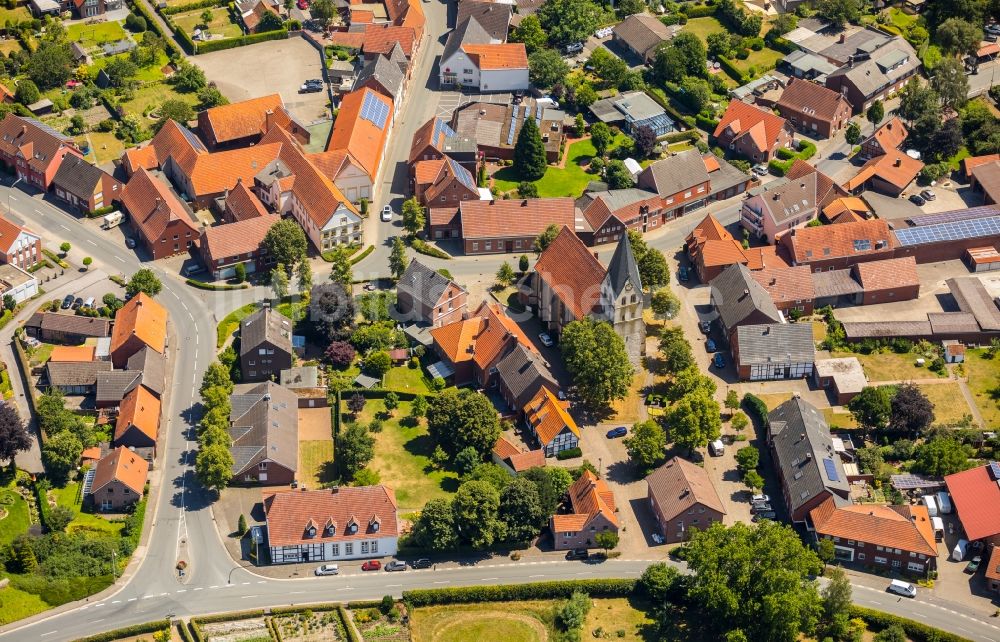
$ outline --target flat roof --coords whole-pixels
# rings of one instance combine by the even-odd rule
[[[13,265],[9,264],[0,264],[0,280],[7,284],[12,288],[15,288],[26,283],[33,281],[35,277]]]
[[[821,377],[831,377],[838,391],[842,393],[853,392],[860,393],[867,383],[862,365],[856,357],[836,358],[817,360],[814,365],[817,375]]]

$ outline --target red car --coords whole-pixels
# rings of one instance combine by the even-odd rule
[[[380,561],[376,560],[369,560],[364,563],[361,567],[362,571],[376,571],[381,569],[381,565]]]

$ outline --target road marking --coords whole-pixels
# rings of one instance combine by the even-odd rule
[[[434,584],[446,584],[451,583],[448,581],[435,581]]]
[[[112,604],[116,604],[121,602],[121,600],[115,600],[110,603]]]
[[[529,579],[536,578],[541,578],[546,576],[543,574],[537,574],[535,575],[531,575],[530,574]]]
[[[257,584],[264,584],[268,582],[265,580],[260,580],[262,581],[258,581]]]
[[[104,606],[106,604],[104,603],[100,603],[95,605],[95,608]]]
[[[139,598],[135,597],[132,597],[134,598],[130,598],[126,601],[130,602],[135,601]]]
[[[124,259],[118,256],[113,257],[120,262],[123,263],[125,263]]]
[[[188,311],[188,308],[184,302],[182,300],[181,304],[185,311]]]
[[[241,584],[246,585],[250,585],[250,582],[244,582]]]
[[[60,224],[60,227],[67,231],[71,231],[70,228],[62,224]]]
[[[257,595],[244,595],[246,596],[241,596],[241,599],[248,599],[257,597]]]
[[[218,585],[214,585],[209,587],[211,589],[215,589],[220,587]]]
[[[387,588],[397,588],[403,586],[399,584],[394,584],[396,585],[386,585]]]
[[[58,633],[58,630],[54,630],[46,633],[41,634],[40,637],[43,637],[57,633]]]
[[[95,623],[100,622],[105,620],[105,618],[101,618],[99,619],[90,621],[91,623]]]
[[[199,591],[203,590],[203,587],[196,587],[198,588],[194,588],[193,591]]]
[[[87,239],[88,243],[96,247],[97,246],[96,242],[95,242],[91,239]]]
[[[496,577],[491,577],[493,578],[480,578],[479,581],[497,581],[500,579]]]
[[[183,593],[187,592],[187,589],[180,589],[175,592],[177,593]]]
[[[157,596],[149,595],[147,595],[142,597],[143,600],[150,599],[151,599]]]

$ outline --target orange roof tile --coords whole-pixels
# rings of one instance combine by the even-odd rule
[[[529,66],[524,43],[499,43],[497,44],[466,44],[461,47],[465,52],[481,70],[513,69],[525,69]]]
[[[1000,512],[996,508],[1000,503],[1000,479],[996,479],[991,476],[988,464],[946,476],[944,480],[962,526],[969,541],[992,537],[1000,533]]]
[[[966,178],[971,178],[973,174],[973,170],[978,166],[996,161],[1000,161],[1000,154],[991,154],[987,155],[972,157],[966,157],[963,161]]]
[[[587,470],[569,487],[568,492],[574,513],[592,515],[596,513],[601,513],[610,521],[618,527],[619,523],[617,516],[614,496],[604,479],[598,477],[592,472]]]
[[[543,446],[548,444],[567,427],[579,439],[580,435],[579,429],[565,407],[546,386],[542,386],[533,398],[524,407],[527,422],[532,426]]]
[[[415,183],[418,185],[427,185],[433,183],[440,173],[441,169],[448,161],[444,159],[436,160],[424,160],[414,163]]]
[[[143,147],[126,149],[123,155],[122,160],[128,175],[132,174],[140,168],[151,170],[159,166],[155,147],[151,143]]]
[[[270,162],[278,157],[280,149],[279,144],[259,144],[253,146],[201,155],[197,159],[192,168],[188,173],[194,192],[190,197],[201,197],[220,193],[232,188],[241,180],[246,183],[253,184],[254,177]]]
[[[787,244],[793,259],[797,264],[805,264],[819,260],[849,256],[863,256],[891,251],[896,243],[887,223],[881,219],[872,219],[854,223],[826,226],[799,228],[781,238]],[[855,241],[868,241],[857,247]],[[864,246],[870,249],[857,249]]]
[[[378,171],[386,138],[391,124],[391,115],[393,111],[393,100],[369,88],[365,87],[358,91],[352,92],[344,96],[326,151],[345,151],[351,156],[373,181]],[[389,112],[381,126],[362,114],[362,107],[366,100],[373,100],[383,103]]]
[[[334,31],[330,35],[330,40],[332,45],[345,47],[351,49],[357,50],[361,49],[365,41],[365,32]]]
[[[688,237],[688,243],[700,243],[709,240],[733,240],[732,236],[718,220],[712,215],[708,214],[702,220],[692,231]]]
[[[938,557],[931,521],[924,506],[898,506],[894,507],[870,504],[835,507],[833,498],[829,498],[809,514],[818,535],[836,537],[900,549],[909,552],[921,553],[930,557]]]
[[[414,28],[408,26],[382,25],[368,25],[363,35],[362,51],[366,54],[380,54],[389,55],[393,48],[398,43],[407,59],[412,56],[416,37],[416,32]]]
[[[461,212],[462,237],[466,239],[527,236],[535,236],[543,231],[551,224],[566,226],[571,230],[576,229],[576,215],[577,209],[573,198],[565,197],[495,200],[475,200],[463,201],[460,206]]]
[[[558,235],[540,256],[534,267],[536,273],[563,302],[576,319],[582,319],[593,311],[600,301],[600,288],[607,272],[604,267],[571,229],[564,226]]]
[[[985,577],[988,579],[1000,581],[1000,546],[994,546],[991,554],[988,559],[985,571]]]
[[[350,18],[351,24],[369,24],[374,22],[374,12],[368,10],[356,9],[352,9],[350,13]]]
[[[481,369],[485,369],[499,357],[509,351],[512,347],[512,343],[519,343],[532,352],[537,354],[537,350],[533,344],[517,323],[509,317],[498,303],[487,300],[483,302],[475,312],[474,316],[483,319],[479,332],[474,338],[474,351],[473,360]]]
[[[786,120],[774,114],[739,100],[732,100],[713,134],[717,138],[728,129],[732,130],[734,139],[748,132],[755,144],[760,151],[770,150],[775,144],[779,134],[787,125]]]
[[[238,180],[236,185],[231,189],[226,197],[225,208],[228,214],[236,221],[266,216],[268,212],[259,199],[245,181]]]
[[[198,232],[192,219],[183,205],[171,189],[163,181],[156,178],[145,169],[139,169],[130,179],[121,193],[120,200],[131,218],[131,222],[148,242],[153,243],[159,240],[170,223],[176,221],[180,221],[189,227],[196,239]]]
[[[10,252],[14,244],[23,231],[25,232],[24,228],[5,218],[0,215],[0,249],[4,252]]]
[[[853,268],[857,275],[857,279],[866,292],[910,286],[919,286],[920,282],[916,267],[916,259],[912,256],[856,263]]]
[[[868,161],[853,178],[849,179],[844,185],[845,189],[852,191],[864,185],[869,179],[876,177],[888,183],[901,190],[914,181],[924,166],[921,161],[913,158],[902,152],[896,151],[875,157]]]
[[[111,349],[112,354],[125,343],[130,337],[134,335],[151,348],[162,354],[165,348],[167,318],[168,314],[165,308],[145,293],[139,293],[125,304],[115,315],[112,334]]]
[[[457,363],[471,360],[473,356],[471,351],[475,338],[479,333],[484,321],[478,317],[473,317],[434,328],[430,332],[434,342],[445,354],[452,363]]]
[[[707,172],[712,173],[712,172],[720,170],[721,168],[717,158],[714,155],[710,154],[703,157],[703,161]]]
[[[153,441],[157,439],[160,415],[160,400],[155,396],[144,386],[140,385],[134,388],[122,399],[116,424],[114,437],[116,441],[122,438],[130,426],[134,426]]]
[[[750,272],[751,277],[756,281],[768,292],[775,304],[787,304],[805,300],[810,301],[815,298],[815,292],[811,268],[807,266],[798,266],[796,267],[773,267],[756,270]]]
[[[334,151],[326,151],[308,154],[306,155],[308,160],[321,172],[332,181],[335,181],[337,177],[343,169],[349,155],[346,150],[338,150]]]
[[[828,220],[832,221],[845,213],[859,213],[862,220],[866,217],[864,215],[871,211],[867,204],[861,199],[857,197],[842,197],[835,200],[825,207],[822,211]]]
[[[252,253],[259,249],[267,233],[274,224],[280,220],[280,216],[273,214],[262,216],[210,227],[205,230],[201,238],[202,249],[213,264],[219,259],[234,258],[240,255]]]
[[[263,492],[269,539],[271,546],[281,546],[375,539],[386,537],[395,539],[399,533],[396,498],[391,488],[384,486],[372,486],[352,487],[342,486],[333,490],[291,490],[283,492],[267,491]],[[311,526],[316,529],[316,535],[310,537],[306,530]],[[347,527],[352,523],[357,527],[352,531]]]
[[[124,447],[118,447],[98,461],[94,469],[94,476],[91,488],[91,493],[95,493],[112,481],[119,481],[141,497],[143,493],[148,473],[148,462],[137,454]]]
[[[211,108],[199,114],[199,126],[208,130],[203,133],[218,144],[261,134],[265,131],[266,112],[284,108],[279,94],[275,93],[268,95]]]
[[[516,473],[534,467],[545,466],[545,460],[544,452],[540,449],[522,451],[516,446],[502,436],[497,441],[493,448],[493,453],[501,459],[507,461]]]
[[[888,153],[899,148],[907,138],[908,134],[908,130],[898,117],[893,117],[887,122],[874,132],[872,137],[879,145],[884,153]]]
[[[93,361],[96,351],[96,346],[68,346],[56,345],[52,350],[49,360],[53,362],[88,362]]]
[[[83,450],[81,454],[81,461],[86,464],[89,461],[96,461],[101,459],[101,446],[92,446]]]

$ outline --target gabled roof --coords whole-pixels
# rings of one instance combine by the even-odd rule
[[[645,168],[638,177],[638,184],[642,187],[653,190],[663,197],[670,197],[709,181],[710,177],[701,154],[697,149],[690,149],[665,159],[654,162]]]
[[[805,114],[812,118],[828,122],[832,122],[837,116],[839,111],[846,109],[848,117],[850,113],[850,105],[842,94],[805,79],[792,78],[775,105],[794,112]]]
[[[412,56],[416,39],[416,33],[415,28],[404,26],[368,24],[364,34],[362,49],[366,55],[381,54],[389,55],[395,46],[400,46],[407,58]]]
[[[151,440],[155,442],[157,438],[160,416],[161,403],[159,399],[143,386],[137,386],[127,393],[121,402],[119,413],[115,428],[114,441],[118,441],[123,438],[130,427],[135,427]]]
[[[150,389],[154,393],[161,396],[164,391],[166,383],[165,378],[165,359],[164,355],[146,346],[128,358],[125,371],[139,375],[138,382]]]
[[[526,49],[523,43],[491,43],[489,44],[463,44],[462,49],[480,70],[521,69],[528,69],[528,59]]]
[[[852,191],[861,187],[870,179],[877,178],[901,190],[914,181],[924,166],[922,161],[915,159],[900,151],[896,150],[873,158],[866,162],[854,177],[848,180],[844,185],[845,189]]]
[[[238,386],[231,396],[231,407],[229,432],[232,442],[230,448],[234,461],[232,472],[236,476],[266,460],[273,462],[293,472],[298,468],[298,396],[292,391],[271,381],[258,384]]]
[[[710,282],[711,296],[724,327],[732,329],[756,311],[775,323],[780,323],[782,317],[767,291],[751,276],[750,270],[742,263],[725,267],[717,277]]]
[[[680,457],[673,457],[646,477],[649,493],[655,499],[664,520],[669,521],[682,514],[697,504],[716,511],[725,515],[727,512],[706,470]]]
[[[432,308],[440,301],[441,297],[450,285],[454,285],[461,290],[466,291],[461,286],[434,270],[428,267],[415,258],[409,264],[397,283],[397,293],[404,292],[410,295],[414,300]]]
[[[509,351],[519,345],[531,352],[537,352],[534,346],[517,323],[507,315],[504,308],[498,303],[487,300],[483,302],[473,315],[484,319],[474,340],[475,351],[472,359],[479,368],[484,370]]]
[[[789,220],[804,216],[813,218],[818,209],[817,194],[817,178],[816,173],[812,173],[795,180],[790,180],[779,186],[765,192],[756,197],[777,226]]]
[[[949,278],[945,282],[961,311],[974,315],[976,322],[982,330],[991,331],[1000,330],[1000,312],[994,299],[984,285],[981,279],[975,276]]]
[[[447,122],[439,117],[435,117],[423,124],[414,134],[410,151],[409,160],[411,164],[420,160],[420,155],[428,145],[434,147],[440,154],[444,154],[444,144],[447,139],[456,135]]]
[[[165,348],[166,336],[167,312],[165,308],[145,293],[140,292],[126,303],[116,314],[111,340],[111,352],[113,353],[126,343],[130,337],[135,336],[146,345],[162,354]]]
[[[725,228],[712,214],[707,214],[692,231],[688,236],[687,241],[689,245],[693,243],[697,245],[701,245],[707,241],[717,240],[733,240],[732,236]]]
[[[184,206],[167,185],[144,169],[140,168],[132,177],[121,192],[120,200],[130,216],[133,223],[147,242],[153,243],[159,240],[171,222],[178,221],[188,226],[194,235],[198,233],[194,222]]]
[[[630,281],[636,292],[641,292],[642,284],[638,267],[627,232],[623,232],[607,269],[607,281],[611,287],[611,291],[617,296],[625,286]],[[655,248],[648,251],[659,252]]]
[[[538,449],[522,451],[501,434],[493,448],[493,453],[502,460],[503,460],[517,473],[535,467],[540,467],[545,466],[545,458],[543,449]]]
[[[148,461],[124,447],[118,447],[97,462],[94,468],[94,476],[91,488],[91,494],[96,493],[113,481],[119,481],[135,493],[139,498],[143,494],[149,467]]]
[[[60,164],[52,181],[53,185],[74,195],[81,196],[90,196],[100,189],[103,180],[107,173],[76,155],[67,155]],[[110,197],[106,200],[110,202]]]
[[[401,70],[398,64],[392,61],[385,55],[379,54],[367,63],[360,71],[354,85],[354,90],[356,91],[371,81],[381,86],[394,101],[399,99],[405,79],[403,70]],[[398,51],[398,48],[393,50]]]
[[[500,3],[491,1],[475,0],[462,0],[458,5],[458,9],[455,24],[460,25],[470,18],[474,18],[493,40],[501,42],[506,41],[513,8],[513,4]]]
[[[862,142],[862,146],[866,146],[873,142],[878,144],[881,147],[882,153],[889,153],[898,149],[905,141],[908,135],[908,131],[904,124],[897,116],[893,116],[890,120],[877,129],[869,138]],[[970,159],[968,158],[964,160],[967,164]],[[968,172],[968,164],[966,168]]]
[[[531,400],[524,406],[525,418],[527,422],[535,431],[542,446],[549,444],[558,435],[567,429],[579,438],[580,434],[579,429],[564,405],[549,388],[543,385]]]
[[[446,189],[457,181],[470,193],[477,196],[477,188],[475,179],[471,172],[453,159],[445,158],[440,163],[437,173],[425,190],[424,195],[425,202],[430,203],[436,200]],[[419,175],[419,166],[423,163],[434,163],[438,161],[425,161],[417,164],[417,172]],[[416,176],[419,185],[420,176]]]
[[[815,359],[815,345],[810,324],[800,323],[774,323],[776,324],[742,325],[737,328],[738,365],[814,363]]]
[[[430,329],[430,333],[434,343],[447,357],[453,363],[457,363],[472,360],[473,356],[472,352],[476,337],[479,333],[484,323],[483,319],[475,316]]]
[[[933,526],[926,507],[920,505],[908,506],[886,506],[874,504],[837,506],[833,498],[829,498],[810,512],[810,518],[818,535],[868,543],[934,557],[938,555]]]
[[[326,151],[346,151],[373,180],[378,172],[387,135],[391,125],[391,115],[393,111],[393,100],[369,88],[365,87],[344,96]]]
[[[236,185],[227,193],[225,200],[225,210],[236,222],[254,218],[267,216],[268,212],[262,203],[245,181],[239,178]]]
[[[8,113],[0,123],[0,152],[11,157],[21,156],[34,171],[44,172],[61,151],[67,150],[76,155],[81,154],[71,139],[37,120]]]
[[[799,301],[812,301],[815,297],[812,270],[807,266],[786,267],[780,266],[765,266],[750,272],[751,277],[766,290],[775,304],[783,303],[790,304]]]
[[[920,282],[916,267],[916,259],[912,256],[908,256],[874,261],[868,261],[855,264],[852,270],[858,281],[866,292],[909,286],[919,286]]]
[[[464,45],[483,44],[489,44],[494,40],[480,23],[473,16],[464,21],[456,23],[456,27],[448,35],[440,60],[442,65],[448,62]]]
[[[231,223],[206,228],[201,237],[201,247],[211,262],[215,263],[218,259],[232,258],[255,252],[259,249],[265,236],[272,226],[280,220],[280,216],[273,214],[267,214],[263,216],[241,220]],[[211,270],[215,265],[209,265]]]
[[[200,113],[198,119],[204,135],[217,144],[224,143],[262,134],[266,131],[266,117],[268,111],[274,112],[284,107],[279,93],[272,94],[225,105],[210,108]]]
[[[717,138],[727,130],[731,131],[734,139],[744,135],[749,135],[759,151],[765,151],[770,149],[774,146],[781,131],[788,126],[786,120],[774,114],[739,100],[732,100],[712,135]]]
[[[484,238],[536,236],[542,232],[551,224],[567,226],[572,230],[577,229],[577,211],[574,200],[569,197],[496,200],[474,200],[464,201],[460,203],[462,236],[466,240]]]
[[[5,253],[10,252],[15,242],[22,233],[26,233],[25,229],[0,215],[0,249]]]
[[[817,169],[806,161],[796,158],[784,176],[790,181],[794,181],[809,175],[815,175],[816,179],[816,193],[817,203],[820,208],[824,207],[834,198],[847,194],[832,178]]]
[[[1000,512],[996,508],[1000,503],[1000,469],[995,461],[988,464],[946,476],[944,480],[967,538],[972,541],[995,536],[1000,533]]]
[[[269,544],[277,547],[340,541],[369,540],[385,537],[396,539],[399,534],[396,499],[392,489],[382,485],[357,487],[341,486],[324,490],[299,489],[279,492],[267,491],[263,493]],[[308,526],[315,528],[315,535],[309,535]]]
[[[111,324],[109,319],[46,312],[33,314],[25,326],[37,327],[43,330],[73,334],[89,337],[110,337]]]
[[[806,264],[816,261],[844,257],[863,256],[878,252],[889,252],[896,244],[886,221],[881,219],[871,219],[863,221],[826,226],[798,228],[785,235],[783,240],[790,251],[792,259],[798,264]]]
[[[871,208],[860,197],[842,197],[834,200],[822,210],[824,216],[832,223],[840,224],[851,221],[865,220],[871,212]]]
[[[288,353],[292,354],[292,323],[288,318],[266,306],[240,321],[240,355],[255,352],[260,345],[267,342]]]
[[[46,374],[49,385],[53,387],[88,386],[96,385],[97,378],[101,373],[111,371],[112,365],[109,361],[69,362],[58,362],[48,361],[46,365]]]
[[[52,349],[49,359],[52,362],[87,362],[94,361],[94,357],[96,352],[96,346],[90,345],[76,346],[56,345]]]
[[[536,383],[540,381],[555,389],[559,387],[542,356],[520,343],[496,364],[498,378],[510,392],[515,401],[521,400],[523,395]]]
[[[630,15],[613,28],[614,35],[643,57],[647,56],[651,50],[673,37],[677,31],[678,27],[664,25],[659,19],[651,15],[643,13]]]
[[[596,515],[601,514],[615,526],[619,527],[619,521],[615,512],[615,500],[613,494],[605,481],[587,470],[569,487],[568,491],[573,511],[571,515],[552,515],[552,522],[554,532],[579,531]]]
[[[576,319],[582,319],[596,310],[600,306],[601,285],[606,275],[606,270],[579,238],[569,227],[564,226],[560,232],[552,242],[541,254],[534,267],[536,274],[566,306]]]

